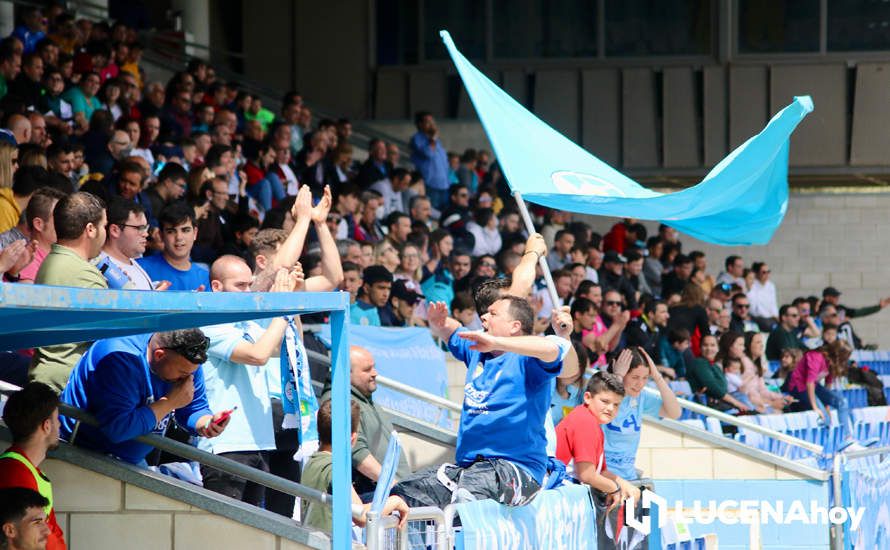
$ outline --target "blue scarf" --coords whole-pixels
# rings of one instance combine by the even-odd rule
[[[319,448],[316,413],[320,407],[312,387],[308,362],[304,346],[296,325],[292,317],[288,317],[280,357],[282,391],[282,403],[284,415],[282,429],[300,429],[300,446],[294,458],[297,462],[307,459]]]

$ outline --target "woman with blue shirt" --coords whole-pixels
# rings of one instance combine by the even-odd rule
[[[635,466],[635,459],[640,439],[643,415],[648,415],[678,419],[682,413],[678,400],[650,357],[642,348],[637,347],[624,350],[610,367],[610,371],[622,377],[626,394],[613,421],[603,426],[607,469],[624,480],[635,480],[639,479]],[[651,376],[660,394],[656,396],[643,391]]]

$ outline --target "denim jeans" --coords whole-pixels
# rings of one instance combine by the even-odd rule
[[[272,202],[273,198],[278,201],[283,200],[286,196],[284,187],[278,175],[270,171],[265,178],[247,187],[247,193],[258,202],[265,212],[272,208]]]
[[[824,410],[824,406],[834,407],[837,411],[838,419],[844,439],[853,437],[853,427],[849,407],[846,399],[840,391],[831,390],[820,384],[815,384],[815,394],[818,401],[815,405]],[[798,400],[790,406],[790,411],[805,411],[813,409],[813,404],[810,403],[809,397],[806,391],[794,391],[789,388],[787,392]]]

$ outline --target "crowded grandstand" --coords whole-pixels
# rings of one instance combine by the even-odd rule
[[[625,217],[598,233],[588,216],[531,204],[530,227],[494,153],[483,149],[450,150],[433,113],[418,110],[404,144],[376,137],[358,147],[349,118],[318,118],[297,89],[282,93],[274,112],[261,96],[219,76],[209,62],[194,57],[163,82],[146,74],[139,34],[125,23],[78,18],[55,3],[48,9],[23,8],[14,32],[0,41],[0,268],[4,285],[46,285],[102,291],[209,293],[344,293],[356,330],[417,329],[450,362],[467,366],[456,397],[457,409],[441,423],[457,434],[449,458],[420,468],[403,452],[393,457],[394,422],[374,397],[382,355],[358,344],[349,348],[350,410],[331,410],[330,315],[325,312],[105,338],[97,328],[94,341],[65,342],[0,352],[7,450],[0,458],[0,548],[76,548],[55,515],[51,484],[38,467],[61,443],[171,476],[336,538],[329,501],[300,498],[206,464],[161,452],[137,437],[155,434],[327,494],[333,493],[335,415],[349,416],[354,535],[379,516],[393,516],[395,529],[404,529],[416,510],[489,500],[506,507],[530,506],[540,495],[567,485],[590,489],[599,542],[580,547],[636,547],[619,533],[653,485],[638,457],[644,416],[678,423],[822,471],[831,470],[834,456],[890,445],[886,414],[890,362],[856,331],[857,322],[890,306],[890,296],[875,296],[869,305],[842,300],[845,289],[827,285],[816,295],[791,296],[773,282],[771,266],[760,258],[729,254],[718,258],[691,247],[673,226]],[[805,443],[788,451],[766,428]],[[88,412],[93,423],[59,412],[60,406]],[[414,531],[412,547],[429,545]]]

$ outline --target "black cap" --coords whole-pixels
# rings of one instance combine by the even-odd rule
[[[835,297],[839,297],[842,293],[839,291],[834,287],[829,286],[824,289],[822,293],[823,298],[829,296]]]
[[[423,295],[413,290],[408,287],[405,280],[399,279],[393,282],[391,292],[391,296],[398,298],[407,302],[413,305],[424,299]]]
[[[380,265],[372,265],[365,268],[363,275],[363,283],[372,284],[379,282],[393,282],[393,275],[388,269]]]
[[[625,257],[615,251],[611,250],[605,253],[603,258],[603,262],[626,263],[627,261]]]

